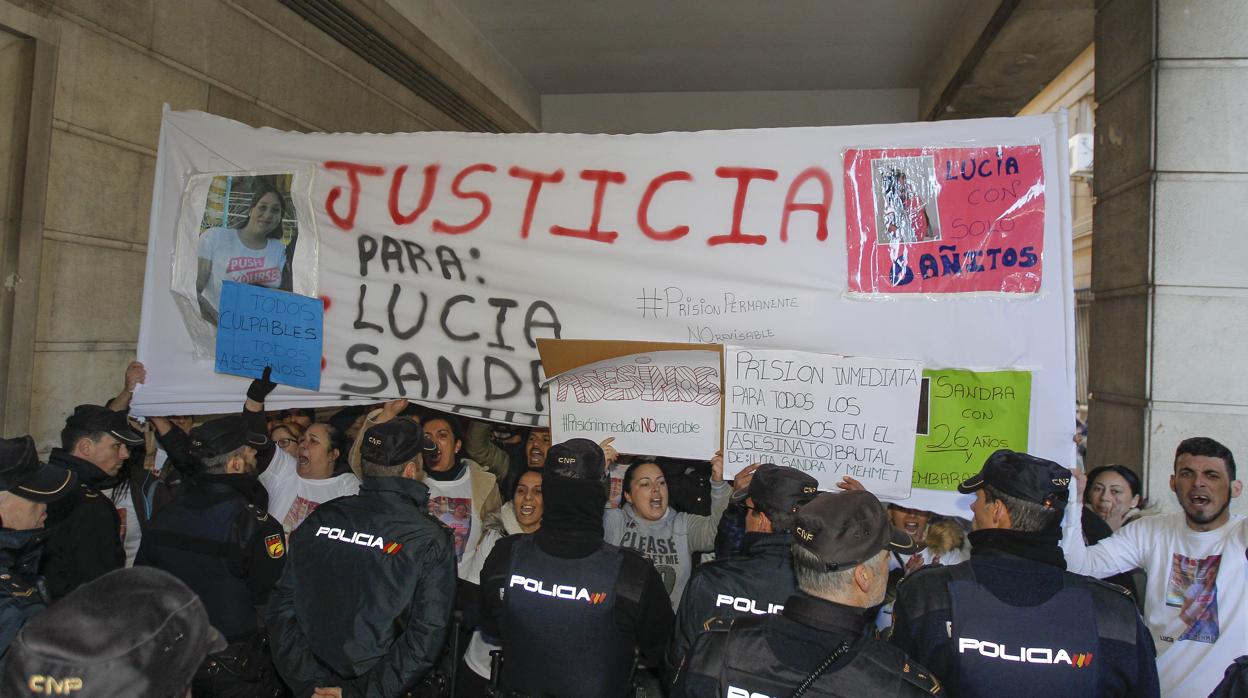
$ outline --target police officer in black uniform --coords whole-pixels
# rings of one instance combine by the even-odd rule
[[[733,493],[733,501],[743,504],[746,511],[743,556],[710,562],[695,569],[682,596],[676,622],[676,631],[667,653],[667,667],[673,677],[692,644],[711,620],[781,612],[784,603],[796,590],[790,552],[792,526],[797,508],[814,498],[818,490],[818,480],[795,468],[764,463],[754,470],[748,486]]]
[[[33,439],[29,436],[0,440],[0,660],[4,657],[11,642],[26,621],[46,608],[48,600],[38,569],[43,545],[47,503],[65,496],[77,486],[76,476],[65,469],[39,463]]]
[[[437,660],[447,634],[454,602],[458,566],[451,531],[427,514],[429,490],[423,483],[423,451],[435,450],[417,421],[394,420],[368,428],[361,446],[361,470],[364,476],[358,495],[337,498],[319,506],[291,535],[290,557],[269,612],[269,626],[278,670],[297,696],[308,696],[317,688],[340,688],[344,696],[398,697],[416,688]]]
[[[502,647],[501,688],[506,695],[601,697],[627,695],[631,690],[630,674],[637,651],[644,666],[661,668],[664,646],[671,634],[673,614],[663,582],[654,567],[641,555],[603,542],[603,510],[608,496],[604,455],[599,445],[586,439],[573,439],[551,447],[546,457],[543,480],[544,513],[541,527],[536,533],[510,536],[497,541],[481,572],[482,632]]]
[[[881,602],[887,585],[889,551],[912,552],[915,545],[908,535],[892,527],[882,504],[870,492],[856,491],[821,494],[797,511],[792,552],[798,591],[785,602],[782,614],[713,621],[707,631],[699,637],[678,676],[675,695],[693,698],[732,696],[902,696],[941,695],[941,687],[931,674],[894,647],[874,638],[874,626],[864,617],[864,610]]]
[[[180,579],[202,599],[212,623],[229,642],[225,650],[210,655],[195,677],[194,691],[196,696],[279,696],[283,689],[273,669],[262,633],[260,618],[285,564],[285,540],[281,526],[266,513],[264,489],[255,477],[256,449],[265,447],[269,439],[262,433],[252,432],[242,416],[228,416],[205,423],[189,432],[189,455],[196,465],[195,477],[178,489],[175,498],[155,514],[144,533],[135,564],[157,567]]]
[[[115,487],[122,464],[129,455],[129,448],[143,443],[143,437],[131,427],[125,414],[97,405],[79,405],[67,419],[61,434],[62,447],[53,449],[48,463],[75,472],[79,484],[69,495],[49,505],[47,522],[48,534],[41,570],[46,578],[48,592],[54,601],[81,585],[125,565],[126,560],[118,512],[111,500],[100,491]]]
[[[1157,696],[1159,690],[1153,641],[1132,600],[1121,587],[1067,572],[1059,543],[1071,472],[1053,462],[1023,453],[1000,449],[988,458],[980,473],[960,484],[959,492],[974,493],[971,560],[952,566],[922,568],[907,577],[899,584],[891,642],[930,668],[957,696]]]

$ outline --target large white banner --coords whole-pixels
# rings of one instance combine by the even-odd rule
[[[276,407],[407,397],[523,424],[544,423],[546,407],[536,340],[543,337],[703,342],[909,359],[940,367],[1023,367],[1033,375],[1029,451],[1066,463],[1070,461],[1073,402],[1073,310],[1064,115],[893,125],[633,135],[304,134],[258,129],[198,112],[165,112],[157,161],[139,347],[149,378],[133,401],[138,414],[223,413],[238,409],[248,380],[214,373],[210,343],[216,288],[227,279],[320,296],[326,306],[320,393],[282,386],[269,400]]]

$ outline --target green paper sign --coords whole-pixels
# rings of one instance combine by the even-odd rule
[[[1017,370],[978,372],[957,369],[923,370],[923,384],[920,399],[918,433],[916,444],[913,487],[937,490],[955,490],[959,483],[978,472],[989,455],[1002,447],[1024,452],[1027,448],[1029,423],[1031,372]]]

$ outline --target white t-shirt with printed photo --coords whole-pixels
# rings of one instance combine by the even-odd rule
[[[360,484],[358,478],[352,473],[348,472],[323,480],[308,479],[298,476],[296,459],[281,449],[276,449],[269,466],[258,478],[265,487],[269,496],[268,513],[283,525],[284,532],[289,534],[313,511],[321,504],[339,497],[358,494]]]
[[[276,288],[280,286],[287,253],[279,240],[267,238],[264,250],[252,249],[243,244],[236,229],[220,227],[213,227],[202,233],[198,241],[198,259],[211,261],[211,274],[203,292],[204,296],[214,308],[218,309],[223,281],[228,280],[246,284]]]
[[[118,513],[120,528],[120,534],[126,557],[125,567],[133,566],[141,541],[141,528],[135,505],[132,498],[135,494],[128,486],[120,501],[113,502],[114,506]],[[102,495],[110,500],[113,500],[114,489],[101,490]]]
[[[1085,545],[1081,530],[1082,507],[1072,507],[1065,522],[1062,544],[1069,571],[1101,579],[1141,567],[1148,575],[1144,593],[1145,619],[1156,646],[1161,696],[1206,696],[1213,690],[1236,657],[1248,654],[1248,518],[1234,514],[1226,524],[1212,531],[1196,532],[1187,526],[1184,513],[1140,517],[1091,547]]]
[[[474,568],[479,570],[480,566],[474,559],[481,554],[478,541],[482,534],[482,526],[479,513],[473,505],[470,467],[465,466],[461,475],[454,480],[440,481],[427,477],[423,482],[430,489],[428,509],[429,514],[451,528],[454,536],[456,558],[458,562],[458,576],[462,579],[470,579]]]

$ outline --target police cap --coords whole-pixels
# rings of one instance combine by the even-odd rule
[[[41,463],[38,459],[34,440],[29,436],[8,439],[0,439],[0,490],[7,490],[26,499],[38,502],[48,502],[56,500],[70,491],[76,483],[76,476],[65,468]]]
[[[793,467],[765,463],[756,468],[752,476],[748,487],[733,494],[732,501],[742,501],[747,497],[753,500],[754,508],[760,510],[769,516],[795,512],[797,508],[813,499],[818,492],[818,481],[813,477]]]
[[[192,456],[201,460],[211,458],[229,453],[245,445],[257,448],[265,446],[269,440],[266,434],[251,431],[247,421],[240,415],[230,415],[207,422],[191,430],[189,434]]]
[[[980,472],[960,484],[957,491],[966,494],[972,493],[986,485],[990,485],[1005,494],[1050,508],[1064,509],[1069,495],[1068,487],[1072,472],[1052,461],[1025,453],[1002,449],[990,455]]]
[[[606,474],[606,461],[602,448],[591,440],[583,438],[575,438],[550,446],[545,462],[545,470],[561,476],[575,479],[597,481],[605,480]]]
[[[366,432],[361,445],[360,454],[362,460],[381,466],[398,466],[413,460],[423,452],[432,452],[437,450],[437,446],[425,435],[419,423],[405,418],[398,418],[370,427]]]
[[[208,654],[225,649],[225,640],[211,625],[202,602],[185,584],[165,571],[141,566],[114,571],[83,585],[27,623],[9,647],[1,693],[8,695],[67,695],[83,698],[98,696],[171,696],[184,694],[197,668]]]
[[[815,555],[829,571],[848,569],[861,564],[886,549],[902,553],[914,553],[920,549],[908,534],[892,526],[885,508],[873,494],[865,491],[848,491],[839,493],[822,492],[797,511],[793,537],[795,542]]]
[[[111,410],[106,407],[96,405],[84,404],[76,407],[74,411],[66,420],[66,428],[93,433],[107,432],[119,441],[129,446],[139,445],[144,442],[143,436],[131,426],[125,413]]]

